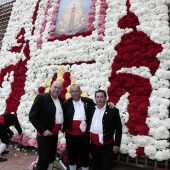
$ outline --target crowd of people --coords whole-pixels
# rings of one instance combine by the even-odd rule
[[[99,90],[95,92],[95,102],[91,99],[87,97],[81,97],[82,92],[81,87],[77,84],[72,84],[70,87],[71,98],[65,101],[59,96],[62,91],[62,83],[59,81],[54,81],[51,86],[49,93],[41,93],[37,95],[34,101],[29,114],[29,120],[35,128],[37,132],[38,154],[39,154],[37,163],[33,168],[33,170],[52,170],[54,161],[56,158],[56,153],[58,138],[58,133],[60,129],[65,134],[68,157],[68,165],[70,170],[77,170],[77,158],[79,157],[81,168],[83,170],[89,170],[89,157],[92,157],[92,166],[93,170],[112,170],[113,154],[119,152],[122,134],[122,125],[118,109],[111,102],[107,102],[107,93],[103,90]],[[1,141],[0,148],[0,154],[2,154],[7,146],[11,135],[8,131],[9,128],[13,123],[19,134],[22,136],[22,130],[20,126],[16,115],[8,114],[0,115],[0,137]],[[0,156],[0,161],[4,161],[7,159]]]
[[[68,153],[69,165],[70,170],[77,170],[77,157],[80,157],[81,166],[82,170],[89,170],[89,153],[91,153],[93,162],[93,169],[100,170],[111,170],[112,166],[112,159],[113,153],[117,153],[119,151],[121,139],[122,131],[122,126],[120,118],[118,109],[114,107],[113,103],[107,103],[107,96],[105,91],[99,90],[95,92],[96,105],[93,100],[86,97],[81,97],[82,92],[80,86],[77,84],[71,84],[70,89],[71,98],[65,101],[61,98],[59,96],[62,91],[62,83],[58,81],[54,81],[51,86],[50,92],[43,94],[38,94],[32,106],[31,110],[29,114],[29,119],[37,131],[37,137],[39,158],[36,167],[34,167],[34,170],[52,170],[53,162],[55,159],[55,153],[57,145],[58,133],[60,129],[65,133],[67,149]]]

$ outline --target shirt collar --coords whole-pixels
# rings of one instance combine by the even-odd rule
[[[78,101],[74,101],[73,99],[73,104],[81,104],[82,103],[81,99]]]
[[[100,109],[96,106],[95,105],[96,109],[101,110],[107,109],[106,108],[106,103],[103,108]]]
[[[51,96],[51,97],[53,101],[57,101],[58,100],[58,96],[57,99],[54,99],[52,95]]]

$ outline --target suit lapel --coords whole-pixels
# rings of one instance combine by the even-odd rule
[[[86,102],[85,98],[81,97],[81,101],[83,102],[85,112],[85,114],[88,106],[87,100]]]
[[[107,105],[104,113],[103,118],[104,120],[104,117],[108,115],[109,111],[108,107]]]
[[[96,107],[94,105],[91,109],[90,114],[90,127],[92,122],[92,121]]]
[[[50,93],[49,92],[48,98],[50,102],[50,104],[54,106],[55,108],[55,105]],[[62,98],[58,97],[58,99],[60,103],[61,107],[63,105],[63,101]]]
[[[70,97],[69,106],[73,112],[73,115],[75,111],[73,103],[73,99],[71,98]]]
[[[54,108],[56,108],[52,98],[50,92],[48,96],[49,102]]]

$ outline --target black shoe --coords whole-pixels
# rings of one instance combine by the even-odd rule
[[[8,153],[10,152],[6,150],[2,152],[1,155],[3,155]]]
[[[0,158],[0,162],[7,161],[7,158],[1,157]]]

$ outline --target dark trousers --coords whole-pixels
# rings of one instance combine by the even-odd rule
[[[9,137],[7,133],[7,128],[6,130],[5,126],[0,123],[0,138],[2,143],[8,144],[9,142]]]
[[[48,168],[49,164],[50,163],[54,162],[56,154],[57,144],[58,139],[58,135],[54,135],[50,136],[37,136],[38,148],[39,157],[37,165],[37,169],[40,170],[46,170]]]
[[[68,154],[69,162],[70,165],[76,165],[77,163],[77,157],[80,156],[80,160],[82,168],[83,167],[88,167],[89,165],[89,152],[90,142],[89,135],[85,134],[86,135],[71,135],[67,133],[66,134],[66,142],[68,150]]]
[[[98,146],[92,143],[91,144],[91,150],[92,158],[93,170],[111,170],[113,165],[113,143],[103,146]]]

